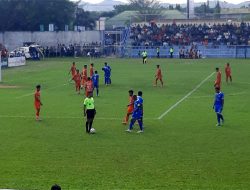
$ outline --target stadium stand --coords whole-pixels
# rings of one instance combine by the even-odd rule
[[[190,45],[196,43],[206,45],[210,44],[215,45],[248,45],[250,42],[250,25],[246,23],[234,24],[225,23],[221,24],[217,24],[209,25],[205,23],[203,24],[174,24],[176,23],[168,24],[164,24],[160,25],[160,26],[153,22],[148,24],[132,26],[131,29],[130,37],[132,40],[132,46],[149,46],[184,45]]]

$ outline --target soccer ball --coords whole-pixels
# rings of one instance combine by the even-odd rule
[[[94,134],[95,132],[96,134],[96,130],[93,128],[91,128],[90,131],[90,133]]]

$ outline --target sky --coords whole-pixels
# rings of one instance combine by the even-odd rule
[[[231,3],[237,4],[248,0],[226,0],[226,2]],[[90,0],[92,1],[88,0],[81,0],[84,2],[93,3],[93,4],[102,2],[104,0]],[[179,4],[185,3],[188,1],[186,0],[175,0],[174,3],[175,5],[176,3]],[[173,3],[173,1],[169,0],[159,0],[160,2]],[[206,2],[206,0],[194,0],[194,2]],[[120,0],[118,1],[127,2],[126,0],[125,0]]]

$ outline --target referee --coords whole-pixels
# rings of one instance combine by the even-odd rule
[[[84,103],[84,118],[87,114],[86,129],[86,133],[90,133],[90,131],[92,127],[92,125],[96,112],[94,104],[93,94],[92,92],[87,95],[89,96],[85,98]]]

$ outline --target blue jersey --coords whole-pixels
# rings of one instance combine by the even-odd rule
[[[110,77],[111,73],[111,69],[110,66],[104,66],[102,69],[104,72],[105,77]]]
[[[217,107],[223,107],[224,99],[224,94],[221,92],[217,93],[216,92],[215,97],[214,106]]]
[[[143,114],[143,105],[140,100],[137,99],[134,103],[134,108],[132,116],[134,118],[138,118],[136,119],[141,118],[142,118]]]
[[[224,100],[224,94],[221,92],[215,94],[214,109],[216,113],[221,113],[223,108]]]
[[[99,82],[99,75],[98,74],[94,74],[92,77],[93,84],[94,86],[98,86]]]
[[[143,104],[143,98],[141,96],[137,96],[137,100],[142,104]]]

